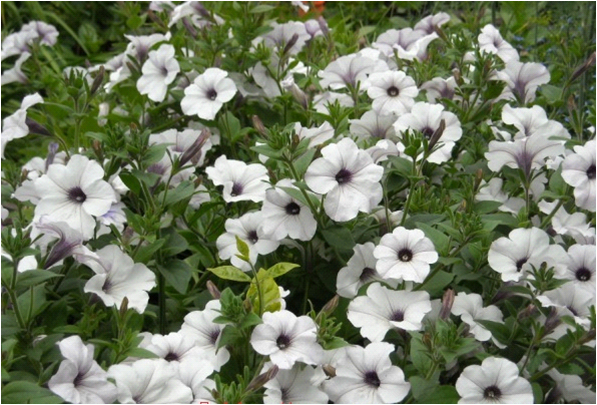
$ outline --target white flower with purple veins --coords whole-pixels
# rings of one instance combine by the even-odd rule
[[[583,381],[579,375],[560,374],[556,369],[551,369],[547,374],[553,379],[556,385],[550,394],[550,398],[554,393],[556,401],[562,397],[567,403],[574,403],[589,404],[597,402],[596,393],[589,388],[591,387],[583,385]]]
[[[143,65],[142,70],[142,75],[137,82],[137,88],[141,94],[146,94],[151,101],[159,102],[163,101],[166,95],[168,89],[168,85],[173,82],[180,71],[180,67],[175,57],[175,50],[173,46],[168,44],[163,44],[156,50],[150,51],[147,60]]]
[[[288,69],[288,65],[292,64],[296,61],[292,58],[284,58],[284,64],[280,66],[280,59],[278,55],[272,54],[270,58],[270,62],[267,69],[260,61],[251,69],[249,71],[255,82],[263,91],[267,97],[273,98],[281,95],[281,83],[273,77],[271,76],[270,72],[286,72],[283,74],[292,78],[292,74],[306,74],[307,70],[303,63],[299,61],[292,69]]]
[[[251,271],[251,265],[255,264],[259,255],[265,255],[271,253],[276,250],[279,245],[279,241],[270,239],[272,236],[264,232],[263,227],[263,215],[261,211],[248,213],[237,219],[227,219],[225,225],[226,232],[218,237],[216,244],[218,251],[219,257],[224,260],[230,259],[232,265],[246,272]],[[247,244],[249,251],[250,264],[236,256],[241,253],[237,249],[237,237]]]
[[[518,52],[508,42],[504,40],[499,31],[491,24],[487,24],[482,30],[478,37],[480,51],[488,53],[495,54],[506,63],[519,60]]]
[[[361,212],[369,213],[381,201],[383,192],[380,182],[383,175],[383,168],[375,164],[367,152],[362,150],[349,138],[345,138],[335,144],[330,144],[321,150],[322,156],[311,163],[306,172],[304,178],[310,189],[319,194],[326,194],[324,205],[326,214],[335,221],[342,222],[352,220]]]
[[[320,145],[334,137],[335,130],[329,122],[325,121],[323,124],[318,127],[309,128],[303,127],[299,122],[295,123],[294,130],[296,134],[299,138],[301,140],[308,138],[309,140],[309,147],[314,147]]]
[[[27,114],[27,110],[34,105],[39,103],[43,103],[43,99],[38,93],[31,95],[25,96],[21,103],[20,108],[11,115],[2,120],[1,145],[1,155],[4,160],[4,151],[7,143],[15,139],[22,138],[29,134],[30,130],[26,122]]]
[[[148,55],[149,49],[154,45],[160,42],[164,41],[168,41],[171,37],[171,33],[169,32],[166,34],[156,34],[139,36],[127,35],[123,35],[130,41],[124,54],[133,56],[140,62],[144,62]],[[126,66],[126,62],[125,64],[123,60],[123,65]],[[128,60],[126,57],[124,60]]]
[[[100,258],[84,256],[78,257],[78,261],[90,267],[96,274],[85,284],[84,291],[96,294],[104,303],[108,307],[116,306],[120,308],[125,297],[128,299],[128,308],[134,308],[138,313],[143,313],[149,301],[148,292],[156,285],[154,273],[141,263],[134,263],[133,259],[114,245],[109,245],[94,253]]]
[[[574,153],[567,156],[562,165],[562,177],[566,183],[574,187],[574,193],[576,206],[594,212],[596,211],[596,140],[590,140],[583,146],[578,145],[574,147]]]
[[[409,112],[413,105],[415,104],[414,99],[419,93],[417,86],[412,77],[408,76],[403,71],[388,71],[384,72],[379,72],[370,74],[365,84],[368,96],[373,100],[372,109],[382,115],[401,115]]]
[[[93,161],[82,155],[73,155],[66,166],[59,164],[50,165],[46,174],[36,180],[35,185],[40,200],[35,209],[34,221],[38,221],[42,215],[48,215],[52,221],[64,221],[88,239],[93,237],[96,224],[94,217],[99,217],[107,213],[117,200],[117,196],[110,184],[103,180],[104,170],[97,162]]]
[[[201,2],[197,1],[187,1],[174,7],[170,16],[170,21],[168,26],[170,27],[185,17],[190,17],[191,22],[197,27],[202,28],[211,25],[212,21],[219,25],[224,23],[224,20],[219,16],[215,14],[212,14],[205,9]]]
[[[564,249],[558,245],[550,245],[549,237],[546,232],[538,228],[531,228],[529,229],[519,228],[511,231],[508,237],[501,237],[493,242],[488,253],[488,263],[493,270],[501,274],[501,277],[504,282],[511,281],[518,281],[522,278],[530,271],[532,266],[538,269],[543,262],[556,266],[557,273],[563,266],[561,262],[566,255]]]
[[[48,382],[48,388],[67,402],[77,404],[112,403],[116,400],[116,387],[107,380],[107,374],[93,358],[94,345],[84,345],[80,337],[75,335],[61,340],[58,344],[61,354],[65,359],[61,363],[57,372]]]
[[[168,149],[170,152],[170,160],[172,163],[175,157],[180,157],[181,160],[187,160],[181,163],[186,164],[189,160],[196,166],[202,166],[207,152],[211,149],[212,145],[209,135],[209,130],[205,129],[201,130],[191,128],[187,128],[182,131],[178,131],[175,129],[170,129],[160,133],[150,135],[149,140],[149,145],[160,144],[169,144]]]
[[[25,53],[30,53],[29,44],[33,42],[37,37],[37,33],[33,31],[27,31],[21,30],[21,31],[8,35],[2,42],[1,51],[1,55],[0,59],[3,60],[11,56],[18,55]]]
[[[313,106],[318,113],[330,115],[329,106],[336,103],[343,107],[354,107],[354,101],[350,95],[341,93],[327,91],[323,93],[318,95],[313,98]]]
[[[186,315],[180,330],[181,334],[190,336],[194,339],[195,345],[207,353],[209,358],[212,363],[215,370],[219,371],[222,366],[227,363],[230,357],[229,351],[224,347],[218,349],[218,345],[221,337],[221,333],[225,325],[214,323],[213,320],[220,315],[221,304],[219,300],[211,300],[206,305],[204,311],[193,311]]]
[[[480,185],[479,190],[475,197],[475,201],[494,201],[504,203],[497,209],[504,212],[508,212],[516,214],[520,211],[521,208],[525,206],[525,202],[524,199],[517,197],[509,197],[502,191],[503,179],[496,177],[494,177],[487,183],[483,180]]]
[[[555,232],[560,235],[569,235],[575,238],[579,237],[594,237],[595,233],[595,230],[587,220],[587,216],[581,212],[576,212],[572,214],[568,213],[563,206],[560,206],[552,217],[551,220],[552,227]],[[550,215],[555,209],[558,204],[557,200],[550,203],[544,200],[538,202],[538,206],[543,213]]]
[[[356,89],[367,77],[370,73],[385,71],[389,70],[387,64],[380,60],[376,60],[363,56],[352,54],[340,57],[329,64],[324,70],[319,72],[320,84],[322,88],[330,88],[334,90],[340,89],[349,86]]]
[[[382,341],[389,330],[396,329],[415,331],[422,329],[422,321],[426,313],[432,310],[429,294],[425,291],[395,291],[387,288],[378,283],[372,283],[367,290],[367,295],[358,297],[350,302],[347,315],[348,319],[355,327],[360,328],[360,335],[374,342]]]
[[[373,110],[369,110],[362,115],[359,119],[353,119],[349,120],[350,124],[349,130],[351,134],[355,136],[359,139],[373,138],[382,139],[393,139],[396,135],[393,125],[396,120],[395,115],[381,115]]]
[[[492,336],[491,332],[476,321],[485,320],[501,323],[503,323],[503,315],[499,308],[493,305],[483,307],[483,300],[481,295],[477,294],[468,294],[461,292],[455,297],[451,311],[455,316],[460,316],[462,321],[470,326],[470,331],[478,341],[488,341]]]
[[[272,363],[282,369],[290,370],[297,361],[312,365],[318,365],[323,357],[323,349],[317,342],[317,326],[313,320],[307,316],[298,317],[290,311],[283,310],[276,312],[265,312],[262,317],[263,323],[256,326],[251,337],[251,345],[256,352],[265,356],[269,356]]]
[[[437,103],[438,99],[444,98],[451,100],[461,100],[461,97],[456,95],[456,89],[458,86],[453,75],[447,79],[439,77],[434,78],[431,80],[424,83],[419,88],[426,91],[426,96],[429,103],[433,104]]]
[[[429,140],[432,136],[440,127],[442,121],[444,121],[445,126],[438,143],[439,147],[428,157],[428,162],[439,164],[448,161],[451,157],[451,152],[455,144],[462,136],[462,130],[460,122],[456,115],[450,112],[444,110],[443,106],[439,104],[431,104],[423,102],[419,102],[414,105],[409,113],[400,116],[394,124],[395,129],[398,137],[402,138],[404,133],[409,129],[419,131]]]
[[[178,371],[190,364],[206,361],[211,364],[207,359],[207,353],[195,344],[195,340],[192,336],[181,333],[172,332],[167,335],[153,334],[150,338],[143,341],[141,347],[155,354],[159,357],[167,361]]]
[[[185,88],[184,93],[185,95],[181,102],[181,106],[182,110],[185,115],[197,115],[200,119],[213,120],[223,104],[231,100],[237,92],[236,86],[232,80],[227,77],[228,73],[218,68],[209,68],[202,74],[195,78],[192,84]]]
[[[127,221],[126,215],[124,211],[126,207],[124,203],[119,202],[112,205],[108,212],[98,218],[99,221],[103,228],[103,234],[110,233],[110,225],[114,225],[118,231],[122,232],[124,229],[124,225]],[[98,233],[102,233],[101,229]]]
[[[414,26],[414,30],[419,30],[423,31],[427,34],[431,34],[436,31],[436,29],[440,27],[444,24],[450,20],[450,15],[444,12],[439,13],[434,15],[430,15],[425,17]]]
[[[269,380],[264,386],[265,389],[263,401],[264,404],[320,404],[327,403],[329,398],[323,391],[319,389],[320,384],[326,379],[326,375],[321,368],[314,368],[310,366],[303,367],[296,363],[293,368],[289,370],[279,370],[273,379]],[[271,368],[271,364],[266,364],[263,371],[265,372]]]
[[[506,124],[513,125],[519,132],[514,135],[515,139],[533,136],[540,136],[546,138],[563,138],[559,141],[563,142],[571,137],[569,133],[562,124],[556,121],[549,120],[545,111],[542,107],[536,105],[531,108],[513,108],[508,104],[503,107],[502,114],[502,121]]]
[[[394,288],[398,285],[398,280],[383,280],[375,269],[377,261],[373,255],[373,251],[376,246],[371,242],[366,242],[368,243],[355,245],[353,249],[353,255],[346,265],[338,272],[336,286],[338,295],[343,297],[350,298],[356,297],[358,291],[362,286],[375,281],[379,281],[386,282]]]
[[[31,54],[28,52],[23,52],[15,62],[14,66],[10,69],[3,70],[2,74],[0,78],[0,85],[4,85],[15,82],[26,84],[28,80],[27,76],[22,72],[22,64],[30,58]]]
[[[263,214],[263,232],[275,240],[281,240],[287,237],[304,241],[308,241],[312,239],[317,229],[317,223],[309,207],[305,205],[300,201],[295,199],[285,192],[283,188],[290,188],[298,190],[289,179],[282,179],[276,184],[276,188],[271,188],[266,191],[266,196],[261,211]]]
[[[533,391],[530,383],[519,375],[519,370],[517,366],[509,360],[495,357],[489,357],[482,361],[481,365],[473,365],[469,366],[464,369],[456,382],[455,386],[458,393],[461,397],[458,404],[530,404],[534,403]]]
[[[257,38],[254,43],[259,42],[262,40],[265,45],[271,48],[276,48],[280,51],[284,50],[291,55],[295,55],[301,51],[307,41],[312,37],[306,30],[304,22],[291,21],[283,24],[272,23],[273,30]]]
[[[508,99],[519,100],[525,104],[534,101],[536,92],[539,86],[543,84],[547,84],[550,80],[550,76],[549,72],[545,66],[539,63],[523,63],[516,61],[510,61],[506,63],[505,70],[496,72],[496,79],[506,82],[506,87],[499,99]]]
[[[488,168],[494,172],[498,172],[505,166],[517,169],[521,169],[529,179],[532,170],[538,169],[544,167],[546,159],[564,155],[565,149],[561,141],[550,140],[544,137],[538,136],[532,136],[511,141],[491,141],[489,144],[489,151],[485,153]]]
[[[334,403],[388,404],[399,402],[406,397],[410,389],[410,383],[406,382],[403,371],[398,367],[391,364],[390,355],[395,351],[395,345],[383,342],[377,343],[371,343],[365,348],[358,346],[351,346],[346,349],[346,355],[338,361],[336,369],[336,376],[322,383],[324,390]]]
[[[577,244],[572,246],[568,249],[567,264],[567,268],[564,277],[570,280],[579,287],[595,295],[596,291],[595,289],[596,285],[595,275],[596,271],[596,253],[595,246],[591,245],[581,245]]]
[[[266,191],[269,186],[268,182],[269,178],[265,166],[258,164],[247,164],[238,160],[228,160],[226,156],[222,155],[215,161],[214,166],[207,167],[205,170],[210,180],[217,186],[223,186],[223,197],[226,202],[247,201],[260,202],[264,200]]]
[[[214,372],[214,367],[209,361],[201,360],[197,361],[186,362],[183,367],[179,367],[178,372],[178,376],[182,383],[192,390],[193,397],[192,404],[216,404],[211,391],[216,389],[216,385],[214,381],[206,378]]]
[[[438,259],[438,255],[432,242],[425,235],[423,231],[417,229],[413,230],[408,230],[402,227],[394,228],[392,233],[385,234],[381,239],[378,246],[374,249],[374,255],[378,260],[376,269],[381,276],[385,279],[394,279],[422,283],[430,272],[430,264],[435,263]]]
[[[32,32],[42,45],[54,46],[57,42],[57,40],[59,33],[54,26],[41,21],[32,21],[22,27],[21,32]]]
[[[109,368],[108,373],[109,377],[114,378],[118,391],[117,401],[122,404],[131,404],[190,403],[193,398],[193,394],[190,388],[184,384],[178,377],[174,368],[166,361],[162,359],[141,359],[132,364],[119,364],[113,365]]]
[[[580,287],[577,283],[569,282],[556,289],[548,291],[541,295],[537,296],[537,300],[541,303],[543,307],[554,307],[563,311],[559,311],[559,315],[566,315],[573,316],[576,323],[582,326],[586,329],[590,328],[591,306],[595,306],[595,291],[590,292],[585,288]],[[567,325],[568,329],[571,326]]]
[[[396,52],[399,59],[414,60],[421,60],[426,58],[427,54],[427,47],[431,41],[440,37],[434,32],[428,34],[422,30],[414,30],[411,28],[406,28],[399,30],[391,29],[380,35],[372,45],[374,48],[378,49],[388,57],[393,57]]]
[[[98,258],[86,248],[82,244],[85,239],[81,233],[71,227],[68,223],[60,221],[54,223],[48,215],[44,215],[37,222],[33,222],[31,234],[31,238],[36,241],[33,243],[41,249],[42,253],[46,252],[49,244],[57,238],[58,239],[45,259],[44,268],[47,269],[56,264],[60,264],[62,260],[73,255],[89,255]],[[40,235],[44,236],[37,238]]]

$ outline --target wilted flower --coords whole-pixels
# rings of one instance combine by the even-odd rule
[[[11,68],[3,71],[0,80],[0,85],[4,85],[15,82],[23,83],[27,83],[28,79],[22,71],[22,65],[30,58],[31,54],[28,52],[23,52],[15,62],[14,66]]]
[[[237,92],[236,86],[232,80],[227,77],[228,73],[218,68],[209,68],[202,74],[197,77],[192,84],[185,88],[184,92],[185,94],[181,102],[181,106],[182,110],[185,115],[197,115],[200,119],[213,120],[223,104],[231,100]]]

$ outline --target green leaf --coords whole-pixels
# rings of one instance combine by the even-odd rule
[[[251,278],[247,274],[243,272],[239,269],[233,266],[221,266],[216,268],[208,268],[209,272],[210,271],[220,278],[228,280],[243,282],[251,282]]]
[[[275,6],[271,5],[262,4],[260,5],[259,5],[250,10],[249,12],[253,14],[259,13],[263,13],[268,12],[275,9]]]
[[[146,246],[141,247],[138,251],[134,258],[136,262],[146,263],[151,260],[154,256],[155,252],[161,248],[165,244],[166,240],[164,239],[159,239]]]
[[[260,269],[257,275],[257,277],[252,280],[246,296],[252,303],[253,311],[258,312],[260,308],[264,311],[275,312],[281,309],[280,297],[280,292],[277,284],[273,278],[264,269]],[[260,306],[260,299],[259,290],[257,287],[257,280],[259,285],[263,299],[263,304]]]
[[[420,376],[415,375],[409,378],[409,381],[414,399],[420,402],[420,398],[430,391],[432,391],[438,387],[439,385],[438,381],[434,380],[427,380]]]
[[[142,348],[136,347],[137,348],[132,348],[126,352],[126,353],[128,357],[147,358],[147,359],[154,358],[159,358],[159,356],[152,352],[148,350]]]
[[[419,399],[418,402],[424,404],[457,404],[460,398],[460,397],[454,386],[448,385],[441,385],[443,386],[438,386],[431,390],[427,390]]]
[[[485,320],[476,320],[476,322],[484,327],[491,332],[493,337],[497,339],[501,343],[505,344],[509,343],[510,339],[511,332],[509,328],[505,325],[501,323]]]
[[[252,312],[249,312],[243,319],[240,323],[239,326],[240,329],[246,329],[251,327],[262,323],[262,319],[259,316]]]
[[[327,243],[331,246],[343,250],[352,250],[355,244],[353,237],[351,233],[347,227],[343,226],[333,226],[326,229],[322,230],[322,235]]]
[[[429,292],[433,296],[439,294],[447,286],[451,283],[454,277],[454,274],[448,273],[442,270],[440,270],[425,284],[424,289]]]
[[[16,404],[33,403],[61,403],[64,401],[61,398],[55,395],[49,390],[38,385],[32,382],[24,381],[15,381],[5,385],[2,389],[2,403],[12,403]]]
[[[298,264],[282,262],[276,264],[268,269],[267,272],[270,277],[275,278],[279,277],[296,268],[300,267]]]
[[[26,323],[30,321],[44,308],[46,303],[47,303],[45,295],[45,284],[41,284],[27,290],[17,298],[18,304],[22,315]],[[31,316],[29,319],[29,313]]]
[[[252,146],[250,149],[255,152],[268,157],[271,158],[278,159],[282,157],[282,152],[283,151],[274,149],[267,145],[255,145],[257,146]]]
[[[345,340],[339,337],[335,337],[330,340],[324,342],[323,346],[325,350],[331,350],[347,346],[350,345]]]
[[[430,353],[427,347],[422,341],[422,336],[420,333],[412,332],[410,334],[412,338],[411,342],[410,353],[412,362],[414,366],[421,374],[426,375],[433,366],[433,362],[430,356]]]
[[[131,173],[129,172],[121,172],[119,175],[120,178],[125,185],[125,186],[129,188],[132,193],[136,195],[140,195],[141,193],[141,184],[138,178]]]
[[[478,201],[480,202],[475,202],[474,207],[475,212],[479,213],[480,214],[486,214],[491,213],[497,211],[497,210],[503,203],[496,201]]]
[[[218,345],[218,349],[222,347],[227,346],[236,347],[235,343],[242,339],[243,337],[239,329],[231,325],[225,326],[220,335],[220,339]]]
[[[238,257],[242,260],[249,262],[250,260],[250,251],[248,246],[246,242],[241,239],[236,235],[235,236],[236,242],[236,246],[239,253]]]
[[[532,388],[534,399],[534,403],[536,404],[540,404],[544,403],[543,391],[539,383],[532,383]]]
[[[543,85],[542,85],[540,89],[540,93],[548,100],[549,104],[553,104],[560,100],[562,97],[562,89],[553,85],[547,84]]]
[[[306,151],[305,153],[295,160],[293,164],[298,176],[302,178],[307,169],[311,162],[317,150],[318,149],[312,148]]]
[[[191,279],[192,270],[186,262],[178,259],[174,259],[162,265],[158,265],[158,269],[168,283],[170,285],[175,288],[178,292],[182,294],[186,293],[190,279]]]
[[[437,252],[440,253],[447,253],[449,249],[449,237],[443,233],[425,223],[417,222],[416,227],[424,232],[426,237],[430,239],[433,243]]]
[[[47,270],[30,270],[23,273],[18,274],[17,281],[17,286],[22,287],[27,287],[39,284],[43,282],[52,278],[59,277],[63,276]]]
[[[168,190],[165,201],[165,206],[170,206],[178,202],[186,199],[190,199],[195,191],[194,183],[190,181],[183,181],[173,190]]]

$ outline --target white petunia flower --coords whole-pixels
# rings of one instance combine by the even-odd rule
[[[37,40],[39,38],[40,43],[49,46],[53,46],[57,43],[57,39],[59,35],[59,33],[55,27],[42,21],[32,21],[27,24],[23,25],[20,32],[32,32]]]
[[[562,267],[561,262],[565,255],[564,249],[558,245],[550,245],[549,236],[542,230],[538,228],[531,228],[529,229],[520,228],[512,230],[508,237],[501,237],[493,242],[488,253],[488,263],[493,270],[501,274],[501,277],[504,282],[511,281],[518,281],[522,278],[530,271],[532,266],[538,269],[542,263],[546,261],[551,265],[556,265],[556,273]]]
[[[377,260],[373,255],[375,245],[371,242],[366,242],[368,243],[355,245],[353,249],[354,253],[346,265],[338,272],[336,286],[338,295],[343,297],[350,298],[356,297],[358,291],[362,286],[375,281],[379,281],[386,282],[394,288],[398,285],[398,280],[383,280],[375,269]]]
[[[190,388],[181,382],[181,380],[177,377],[175,369],[166,361],[162,359],[141,359],[132,364],[117,364],[110,367],[108,371],[108,375],[115,380],[118,391],[118,401],[122,404],[129,404],[140,403],[145,404],[190,403],[193,398],[193,394]]]
[[[390,290],[379,283],[372,283],[367,290],[367,296],[361,296],[356,298],[349,304],[347,316],[349,320],[355,327],[360,328],[360,335],[374,342],[382,341],[389,330],[396,329],[415,331],[422,329],[422,321],[426,313],[432,311],[429,294],[425,291],[396,291]]]
[[[324,206],[327,215],[335,221],[344,222],[355,218],[359,212],[369,213],[381,200],[383,192],[380,182],[383,172],[383,168],[375,164],[366,151],[360,150],[356,144],[350,138],[344,138],[340,142],[326,146],[321,150],[322,156],[311,163],[306,172],[304,178],[310,189],[319,194],[326,194]]]
[[[137,82],[137,88],[141,94],[146,94],[151,101],[162,102],[165,98],[169,84],[173,82],[180,71],[180,67],[175,57],[175,50],[173,46],[168,44],[163,44],[156,50],[150,51],[147,60],[143,65],[142,70],[142,75]]]
[[[209,362],[205,360],[196,361],[186,362],[183,367],[179,367],[178,372],[178,376],[182,383],[192,390],[193,397],[192,404],[215,404],[216,402],[211,393],[216,387],[215,382],[207,377],[213,373],[214,369],[213,365]]]
[[[431,80],[424,83],[419,88],[426,91],[426,96],[429,103],[433,104],[437,103],[439,98],[445,98],[451,100],[461,100],[461,97],[456,95],[456,89],[458,86],[453,75],[446,79],[439,77],[434,78]]]
[[[440,37],[434,32],[429,34],[423,30],[409,28],[405,28],[400,30],[391,29],[380,35],[372,45],[374,48],[379,49],[382,53],[388,57],[393,57],[396,51],[398,58],[408,60],[421,60],[426,58],[427,52],[427,47],[431,41]]]
[[[412,78],[401,71],[388,71],[384,72],[379,72],[370,74],[365,84],[368,96],[373,100],[372,109],[382,115],[401,115],[409,112],[415,103],[414,99],[419,92],[415,82]]]
[[[450,20],[450,15],[444,12],[437,13],[439,14],[431,15],[427,16],[422,19],[414,26],[414,30],[418,30],[423,31],[427,34],[430,34],[436,31],[436,29],[440,27],[444,24]]]
[[[549,120],[545,111],[542,107],[536,105],[531,108],[514,108],[507,104],[502,108],[502,121],[506,124],[513,125],[519,132],[513,137],[515,139],[533,136],[541,136],[545,138],[551,138],[555,137],[560,138],[570,139],[570,135],[563,125],[556,121]]]
[[[430,272],[430,264],[435,263],[438,259],[438,255],[433,244],[430,239],[426,238],[424,232],[420,230],[408,230],[402,227],[394,228],[393,233],[388,233],[382,237],[379,244],[375,249],[373,254],[378,260],[376,269],[381,276],[385,279],[393,279],[409,281],[413,281],[417,283],[422,283]]]
[[[487,24],[482,30],[478,37],[480,51],[495,54],[506,63],[510,61],[518,61],[519,57],[518,52],[506,41],[502,37],[498,30],[492,24]]]
[[[573,403],[577,402],[583,404],[591,404],[597,402],[596,393],[590,389],[590,387],[583,385],[583,381],[579,375],[560,374],[556,369],[551,369],[547,374],[553,379],[557,386],[553,388],[553,392],[557,398],[562,396],[567,403]]]
[[[94,345],[84,345],[80,337],[75,335],[61,340],[58,344],[62,355],[65,359],[61,363],[57,372],[48,382],[48,388],[67,402],[76,404],[111,403],[115,401],[117,392],[116,387],[107,380],[107,374],[93,359]]]
[[[320,84],[323,89],[328,87],[334,90],[340,89],[349,86],[356,89],[367,77],[370,73],[386,71],[389,69],[386,63],[380,60],[376,60],[363,56],[352,54],[340,57],[329,64],[324,70],[319,72]]]
[[[246,272],[251,270],[251,265],[237,256],[240,253],[237,248],[236,236],[246,243],[249,249],[249,256],[251,264],[255,264],[259,255],[265,255],[271,253],[276,250],[279,245],[279,241],[270,239],[271,236],[264,232],[263,227],[263,213],[259,211],[248,213],[237,219],[227,219],[225,225],[226,232],[218,237],[216,244],[220,258],[224,260],[230,259],[232,265]]]
[[[221,337],[221,333],[225,325],[214,323],[213,320],[220,315],[221,304],[219,300],[211,300],[206,305],[204,311],[193,311],[186,315],[180,330],[181,334],[188,335],[194,339],[196,345],[208,354],[215,370],[219,371],[222,366],[227,363],[230,357],[229,351],[224,347],[218,349],[218,345]]]
[[[26,84],[28,80],[27,76],[23,73],[22,69],[22,65],[30,58],[31,54],[28,52],[23,52],[15,62],[14,66],[9,69],[3,70],[0,79],[0,85],[4,85],[15,82]]]
[[[124,55],[130,55],[136,58],[140,62],[144,62],[148,55],[150,47],[158,43],[164,41],[168,41],[171,37],[171,33],[169,32],[165,34],[155,34],[138,36],[128,35],[123,35],[130,41],[127,47]],[[129,60],[125,57],[123,61],[123,66],[126,66],[126,61]],[[127,70],[130,76],[130,71]]]
[[[505,70],[496,72],[496,79],[506,82],[506,87],[499,99],[518,99],[524,104],[534,101],[536,92],[539,86],[548,83],[550,79],[550,74],[546,67],[539,63],[524,63],[514,60],[512,60],[506,63]]]
[[[591,312],[590,307],[595,305],[595,292],[590,292],[574,283],[569,282],[554,290],[546,291],[544,294],[537,296],[537,300],[545,307],[553,307],[566,310],[562,315],[572,315],[576,323],[582,326],[587,330],[590,326],[590,322]]]
[[[326,378],[325,374],[321,368],[316,368],[295,364],[291,370],[279,370],[273,379],[270,380],[264,385],[265,391],[263,400],[264,404],[322,404],[328,402],[328,396],[322,391],[318,387]],[[264,372],[271,368],[271,364],[266,364],[263,371]]]
[[[295,123],[294,130],[296,134],[299,138],[301,140],[308,138],[309,140],[309,147],[314,147],[322,144],[330,139],[334,136],[334,129],[329,122],[326,121],[318,127],[307,128],[302,126],[299,122]]]
[[[519,375],[519,371],[517,365],[506,359],[493,357],[489,357],[482,361],[482,365],[472,365],[465,368],[456,382],[455,386],[458,393],[461,397],[459,404],[499,404],[504,403],[517,404],[530,404],[534,403],[533,391],[530,383]]]
[[[37,92],[36,94],[25,96],[22,101],[20,108],[11,115],[2,120],[2,131],[0,136],[1,140],[1,155],[4,160],[4,151],[7,143],[15,139],[22,138],[29,134],[30,130],[26,123],[27,113],[27,109],[38,103],[44,103],[42,98]]]
[[[550,220],[554,231],[560,235],[570,235],[574,237],[580,236],[583,237],[591,237],[595,235],[595,230],[587,220],[587,216],[581,212],[576,212],[570,215],[563,206],[560,206]],[[551,214],[556,207],[558,203],[557,201],[549,202],[543,200],[538,203],[539,210],[547,215]]]
[[[257,38],[254,42],[254,44],[262,41],[266,46],[280,50],[284,50],[289,46],[287,52],[291,55],[295,55],[301,51],[305,44],[311,37],[311,36],[306,30],[304,22],[294,21],[290,21],[283,24],[279,24],[275,22],[272,23],[273,30]]]
[[[340,106],[345,107],[354,107],[354,100],[347,94],[327,91],[323,93],[316,95],[313,99],[313,106],[318,113],[329,115],[330,114],[329,107],[337,102]]]
[[[577,244],[572,246],[568,249],[568,259],[566,272],[564,275],[565,278],[570,280],[580,288],[584,289],[592,294],[596,294],[596,282],[595,278],[596,274],[596,253],[595,246],[589,245],[581,245]]]
[[[448,161],[451,157],[451,152],[455,144],[462,136],[462,130],[460,122],[456,115],[450,112],[444,110],[443,106],[439,104],[431,104],[423,102],[417,102],[412,108],[410,112],[400,116],[393,125],[395,129],[398,137],[402,139],[404,133],[409,129],[419,131],[429,140],[439,128],[443,119],[445,126],[438,143],[439,147],[427,158],[429,162],[438,164]]]
[[[271,362],[283,370],[291,369],[297,361],[317,366],[323,357],[323,350],[317,342],[317,327],[314,321],[308,316],[302,316],[298,317],[291,312],[286,310],[274,312],[265,312],[262,317],[263,323],[256,326],[251,337],[251,345],[256,352],[270,357]]]
[[[491,305],[483,308],[483,300],[481,295],[477,294],[468,294],[461,292],[455,297],[451,312],[455,315],[461,317],[462,321],[469,325],[470,331],[478,341],[488,341],[492,336],[491,332],[476,321],[485,320],[501,323],[503,323],[503,315],[497,306]]]
[[[134,308],[138,313],[143,313],[149,301],[148,292],[156,285],[155,274],[142,263],[134,263],[133,259],[114,245],[109,245],[94,253],[97,257],[84,255],[78,257],[78,261],[90,267],[96,274],[85,284],[84,291],[96,294],[108,308],[116,305],[119,309],[125,296],[128,300],[128,308]]]
[[[185,368],[189,364],[194,364],[206,361],[211,364],[207,359],[208,355],[203,349],[197,346],[194,338],[190,335],[184,334],[180,332],[173,332],[166,335],[155,334],[144,341],[143,348],[155,354],[159,357],[167,361],[180,373],[180,370]]]
[[[403,371],[399,367],[391,365],[390,354],[395,351],[394,345],[383,342],[371,343],[365,348],[358,346],[353,346],[346,348],[346,355],[338,361],[336,368],[336,376],[323,383],[324,389],[334,403],[386,404],[399,402],[406,397],[410,389],[410,383],[406,382]]]
[[[228,160],[226,156],[222,155],[215,161],[214,166],[207,167],[205,171],[212,182],[217,186],[223,186],[223,197],[226,202],[247,201],[259,202],[264,200],[266,191],[269,186],[268,181],[267,169],[261,164],[247,164],[238,160]]]
[[[502,191],[503,179],[496,177],[494,177],[487,183],[483,180],[480,185],[479,190],[475,197],[475,201],[494,201],[504,203],[497,209],[504,212],[508,212],[516,214],[526,205],[524,199],[517,197],[509,197]]]
[[[293,198],[282,189],[287,187],[298,190],[289,179],[282,179],[276,184],[276,188],[267,189],[261,212],[263,213],[263,232],[276,240],[281,240],[288,236],[293,239],[307,241],[312,239],[317,229],[317,223],[309,207],[305,205],[300,201]]]
[[[592,140],[587,142],[584,146],[574,146],[574,154],[568,155],[562,164],[562,177],[566,183],[574,187],[575,204],[579,207],[595,213],[596,207],[596,141]]]
[[[47,269],[57,264],[61,264],[61,261],[67,257],[73,256],[78,257],[78,255],[88,255],[92,257],[98,258],[96,255],[83,246],[84,238],[80,232],[72,228],[68,223],[61,221],[53,222],[48,215],[43,215],[38,221],[33,223],[31,234],[31,238],[35,240],[34,244],[44,253],[48,250],[48,245],[58,239],[51,249],[45,259],[44,268]],[[41,238],[36,238],[41,234]]]
[[[396,116],[390,115],[382,116],[373,110],[369,110],[362,115],[359,119],[353,119],[349,120],[350,124],[349,130],[351,134],[360,139],[372,138],[377,139],[393,139],[395,136],[395,131],[393,125],[396,120]]]
[[[184,92],[185,94],[181,102],[181,106],[182,110],[185,115],[197,115],[200,119],[213,120],[216,116],[217,112],[222,108],[223,104],[231,100],[237,92],[236,86],[232,80],[227,77],[228,73],[218,68],[209,68],[202,74],[197,77],[192,84],[185,88]]]
[[[62,221],[67,223],[74,229],[78,231],[88,240],[93,236],[96,224],[94,217],[99,217],[109,211],[113,203],[117,202],[117,196],[110,184],[103,180],[104,174],[103,168],[95,161],[90,160],[86,157],[81,155],[73,155],[66,166],[59,164],[53,164],[49,166],[47,173],[35,181],[35,186],[37,193],[41,198],[36,207],[34,221],[38,221],[43,215],[48,215],[52,221]]]

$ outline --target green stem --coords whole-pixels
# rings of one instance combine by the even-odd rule
[[[254,266],[249,262],[250,266],[251,264],[251,269],[256,286],[258,292],[259,302],[259,311],[258,315],[261,317],[263,313],[263,298],[264,298],[259,279],[258,278],[257,273]]]
[[[24,330],[26,329],[26,325],[24,321],[20,312],[16,295],[13,289],[9,286],[6,283],[2,282],[9,295],[10,301],[12,302],[13,308],[14,313],[20,328]]]
[[[162,274],[158,272],[158,293],[159,309],[159,313],[158,317],[160,334],[165,335],[166,333],[166,301],[165,284],[165,280]]]

